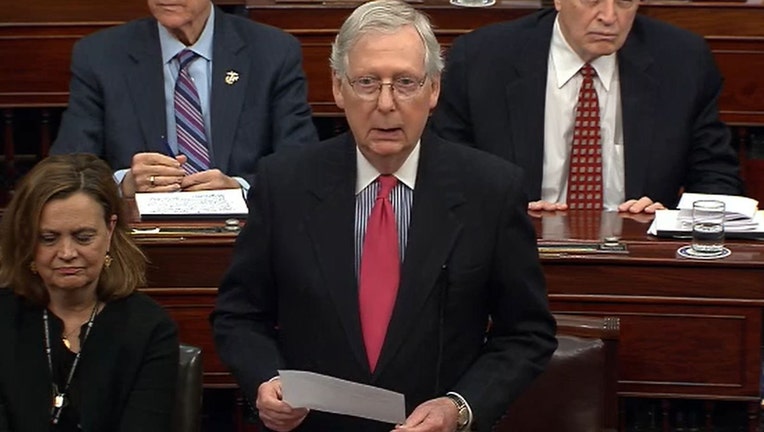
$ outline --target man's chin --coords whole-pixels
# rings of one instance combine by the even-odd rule
[[[178,29],[188,24],[188,19],[184,18],[180,15],[180,10],[178,9],[159,7],[154,12],[154,16],[161,25],[171,31]]]
[[[398,154],[405,150],[405,144],[399,140],[374,140],[371,144],[370,149],[376,154],[382,156],[389,156]]]
[[[620,48],[617,41],[602,40],[598,40],[590,44],[588,48],[589,52],[596,58],[609,55],[614,53]]]

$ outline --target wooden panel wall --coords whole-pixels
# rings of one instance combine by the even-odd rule
[[[640,13],[664,20],[702,35],[706,38],[726,79],[720,102],[722,119],[732,125],[764,125],[764,86],[760,78],[764,65],[764,8],[761,4],[668,2],[649,2],[640,6]],[[340,112],[334,105],[331,93],[328,59],[331,43],[343,20],[352,10],[354,5],[342,4],[274,3],[270,0],[249,0],[248,7],[252,19],[284,29],[298,38],[302,42],[305,67],[309,83],[309,99],[317,115],[336,115]],[[453,7],[442,0],[429,0],[417,6],[428,13],[436,27],[436,35],[446,49],[456,37],[482,25],[517,18],[537,10],[538,5],[533,5],[504,2],[495,7],[483,9],[469,9]]]
[[[2,7],[2,21],[10,23],[32,23],[91,22],[125,21],[148,15],[147,0],[11,0],[4,3]],[[219,5],[243,5],[245,0],[212,0]]]
[[[12,2],[8,12],[11,22],[0,24],[0,58],[14,60],[0,63],[0,107],[65,106],[68,94],[69,60],[73,43],[86,34],[148,13],[143,1],[102,0],[98,2],[80,0],[61,2],[50,0],[38,0],[32,3]],[[759,76],[764,68],[764,5],[738,3],[708,4],[656,2],[642,5],[639,12],[662,19],[703,35],[707,38],[726,80],[724,93],[720,103],[724,120],[733,125],[764,125],[764,89]],[[335,115],[339,113],[332,100],[327,60],[332,39],[342,21],[352,9],[352,4],[327,5],[320,3],[305,3],[275,4],[265,0],[250,0],[249,13],[253,19],[282,28],[298,37],[303,44],[305,68],[309,78],[310,100],[317,115]],[[431,16],[437,28],[438,37],[446,47],[457,36],[483,24],[515,18],[534,11],[536,7],[525,6],[519,7],[501,6],[488,9],[462,9],[442,4],[442,0],[434,0],[419,6]],[[236,3],[244,0],[226,0],[221,3]]]

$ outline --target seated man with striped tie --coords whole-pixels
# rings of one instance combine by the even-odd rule
[[[443,138],[471,145],[515,163],[525,170],[530,210],[599,209],[639,213],[675,206],[682,190],[690,192],[742,194],[738,160],[727,128],[719,119],[717,103],[723,80],[702,37],[637,13],[639,0],[554,0],[555,9],[543,10],[515,21],[487,26],[457,39],[449,52],[441,98],[432,120],[435,132]]]
[[[255,180],[256,165],[259,158],[282,149],[301,146],[318,140],[307,101],[306,81],[302,68],[301,49],[297,40],[283,31],[223,12],[208,0],[147,0],[153,17],[134,21],[87,36],[74,45],[71,66],[70,98],[51,154],[80,152],[95,153],[110,164],[125,196],[131,196],[136,192],[159,192],[241,188],[246,192]]]
[[[489,431],[515,399],[544,368],[556,347],[555,323],[548,309],[545,286],[519,168],[495,156],[443,140],[424,130],[431,109],[437,104],[443,60],[428,18],[402,0],[377,0],[359,6],[342,25],[333,45],[331,59],[334,99],[347,116],[350,132],[294,153],[278,153],[261,161],[257,187],[251,190],[249,221],[239,236],[231,264],[221,284],[212,320],[218,355],[228,365],[268,431],[331,431]],[[407,419],[399,425],[290,406],[284,399],[278,369],[306,370],[397,391],[405,395]]]

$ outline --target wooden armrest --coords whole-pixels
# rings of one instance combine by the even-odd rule
[[[578,315],[558,314],[553,315],[557,321],[557,330],[558,334],[568,335],[586,338],[596,338],[606,340],[618,340],[620,336],[620,321],[618,317],[608,316],[602,317]]]

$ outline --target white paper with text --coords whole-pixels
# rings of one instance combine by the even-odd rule
[[[154,193],[136,193],[135,200],[141,218],[154,217],[192,216],[197,217],[242,217],[247,215],[247,205],[240,188],[219,190],[184,192]]]

